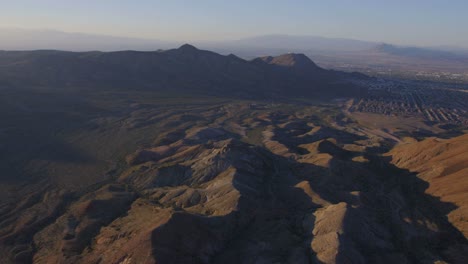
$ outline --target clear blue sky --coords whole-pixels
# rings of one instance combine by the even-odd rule
[[[443,45],[455,45],[468,47],[468,0],[243,0],[230,1],[218,0],[152,0],[0,0],[0,27],[37,28],[112,35],[186,41],[235,39],[250,36],[270,34],[313,35],[319,36],[351,38],[365,40],[382,41],[399,44],[413,44],[426,46]]]

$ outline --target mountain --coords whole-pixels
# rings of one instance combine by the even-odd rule
[[[393,55],[405,57],[409,57],[423,59],[428,59],[441,60],[439,59],[448,60],[461,60],[467,58],[461,55],[446,51],[432,49],[413,47],[402,47],[384,43],[383,43],[376,46],[375,49],[376,52],[384,53],[389,55]]]
[[[468,52],[466,48],[447,46],[441,46],[425,48],[415,47],[402,47],[389,44],[345,38],[335,38],[306,35],[273,34],[256,36],[241,39],[218,41],[207,40],[194,42],[197,46],[207,49],[224,53],[234,53],[248,57],[292,52],[296,53],[319,52],[354,52],[370,50],[386,45],[390,48],[424,49],[434,52],[442,51],[459,54]],[[108,51],[131,50],[149,51],[169,48],[183,43],[176,41],[130,37],[113,36],[74,32],[67,32],[50,29],[33,29],[0,27],[0,50],[29,50],[48,49],[74,51]]]
[[[260,60],[268,64],[273,65],[298,69],[310,70],[310,71],[319,69],[318,68],[318,66],[311,60],[306,56],[303,54],[297,54],[289,53],[291,54],[286,54],[274,57],[270,56],[257,58]]]
[[[290,52],[313,50],[340,51],[354,51],[365,50],[370,48],[375,44],[372,42],[341,38],[329,38],[316,36],[274,35],[266,35],[264,36],[257,36],[233,41],[232,44],[242,46],[259,47],[263,47],[267,49],[289,49]]]
[[[242,58],[250,60],[260,57],[271,56],[278,56],[290,53],[301,53],[313,58],[318,65],[323,68],[351,72],[359,71],[371,75],[389,75],[410,78],[438,79],[441,75],[447,81],[464,82],[466,78],[467,54],[466,49],[456,47],[444,46],[423,48],[391,45],[392,44],[382,45],[377,42],[338,38],[328,38],[316,36],[275,34],[232,40],[209,40],[192,42],[198,47],[225,55],[234,54]],[[91,34],[64,32],[51,30],[0,28],[0,50],[33,50],[42,49],[46,50],[89,51],[118,51],[131,50],[146,51],[165,50],[182,44],[181,42],[138,38],[120,37]]]
[[[161,49],[166,49],[176,45],[181,44],[177,41],[172,41],[152,39],[112,36],[72,32],[66,32],[57,30],[45,29],[2,28],[0,28],[0,39],[2,39],[2,43],[0,43],[0,50],[26,50],[51,49],[73,51],[95,51],[142,50],[147,51]],[[279,51],[284,53],[289,52],[299,52],[309,50],[364,50],[369,48],[376,43],[356,40],[335,38],[327,38],[315,36],[271,35],[265,35],[235,40],[223,41],[202,41],[194,42],[199,46],[208,49],[218,51],[222,50],[231,52],[245,50],[244,51],[257,49],[261,54],[273,54]]]
[[[290,95],[299,96],[349,96],[361,92],[357,87],[350,85],[345,88],[339,84],[348,83],[352,79],[366,77],[319,69],[309,58],[301,54],[289,54],[273,58],[270,62],[258,64],[257,60],[249,61],[241,59],[233,55],[224,56],[213,52],[198,49],[193,46],[186,44],[177,49],[147,52],[135,51],[101,52],[70,52],[49,50],[37,51],[0,51],[0,76],[3,80],[19,86],[26,84],[72,89],[78,87],[105,87],[143,89],[158,91],[170,90],[175,91],[182,91],[201,94],[222,94],[249,97],[269,97]],[[273,64],[277,66],[291,66],[302,69],[301,75],[283,68],[271,67]]]
[[[178,44],[175,42],[158,40],[135,38],[110,36],[93,34],[75,33],[44,29],[45,30],[13,28],[0,28],[0,39],[2,40],[0,44],[0,50],[27,50],[52,49],[74,51],[91,51],[95,50],[104,51],[111,51],[132,49],[135,50],[145,50],[166,49]]]
[[[268,55],[272,55],[276,56],[289,53],[299,53],[312,54],[316,55],[322,53],[336,53],[354,51],[369,50],[378,43],[376,43],[349,39],[329,38],[314,36],[278,35],[264,35],[234,40],[216,41],[202,41],[196,42],[197,46],[224,54],[234,53],[244,58],[252,59],[258,57],[264,57]]]
[[[53,50],[0,52],[0,259],[2,264],[41,263],[215,263],[464,263],[468,256],[468,242],[464,227],[467,214],[465,208],[466,137],[445,140],[436,138],[418,142],[401,137],[410,135],[444,137],[466,133],[455,125],[425,124],[421,134],[417,118],[392,117],[390,127],[376,124],[388,122],[388,116],[360,117],[349,109],[353,100],[329,100],[337,98],[357,99],[367,89],[352,84],[357,81],[368,80],[366,76],[322,69],[304,54],[295,53],[245,60],[231,54],[226,56],[185,44],[178,48],[158,51],[70,52]]]
[[[468,159],[468,134],[454,138],[448,139],[429,138],[419,142],[409,142],[398,146],[388,154],[392,158],[392,162],[398,166],[418,173],[418,177],[422,179],[429,184],[426,192],[434,197],[438,197],[441,201],[453,203],[457,208],[451,208],[443,207],[438,209],[446,215],[451,223],[468,238],[468,223],[464,218],[468,211],[468,180],[466,177],[468,170],[466,163]]]
[[[0,141],[9,149],[2,161],[10,161],[12,156],[27,153],[39,145],[28,161],[23,172],[30,174],[28,180],[1,178],[0,187],[4,189],[0,211],[0,257],[4,263],[256,263],[344,263],[349,260],[365,263],[427,263],[438,261],[461,264],[466,258],[468,241],[445,217],[445,210],[457,208],[452,202],[439,200],[426,193],[427,185],[423,179],[380,153],[388,148],[390,142],[378,135],[361,133],[365,128],[348,119],[334,106],[291,103],[271,103],[184,96],[172,96],[135,90],[125,94],[117,92],[100,95],[97,91],[75,94],[64,105],[53,106],[58,100],[47,93],[43,98],[35,93],[30,102],[14,93],[2,99],[1,118],[8,129],[0,137],[40,134],[25,145],[18,137]],[[61,142],[45,142],[48,138],[42,137],[44,129],[51,129],[52,138]],[[465,156],[457,156],[453,165],[463,166],[467,161]],[[414,152],[398,148],[389,152],[398,155],[404,150],[408,156]],[[18,127],[35,121],[32,131]],[[450,151],[444,159],[465,149],[461,147],[454,152]],[[427,160],[424,153],[418,159],[421,165]],[[452,142],[454,151],[463,138]],[[341,130],[336,124],[337,119],[345,127]],[[461,223],[467,214],[460,210]],[[427,154],[437,156],[437,148]],[[456,198],[463,203],[463,192]]]

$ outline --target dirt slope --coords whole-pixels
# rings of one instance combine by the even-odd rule
[[[429,138],[419,142],[402,143],[386,154],[392,158],[392,163],[402,168],[408,169],[413,172],[417,173],[417,176],[429,184],[426,193],[439,198],[441,201],[453,203],[456,206],[452,208],[441,208],[439,209],[447,214],[448,220],[468,238],[468,135],[463,135],[458,137],[446,140],[435,138]]]

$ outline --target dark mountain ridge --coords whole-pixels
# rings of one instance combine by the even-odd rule
[[[351,96],[360,92],[359,88],[348,84],[345,89],[336,83],[347,83],[351,79],[365,77],[321,69],[304,54],[287,54],[276,57],[261,58],[250,61],[244,60],[232,55],[224,56],[210,51],[200,50],[193,46],[186,44],[179,48],[162,51],[143,52],[139,51],[96,52],[71,52],[50,50],[28,51],[0,51],[0,78],[11,83],[45,86],[60,88],[67,87],[104,87],[121,88],[180,91],[217,95],[221,94],[235,96],[248,97],[303,96]]]

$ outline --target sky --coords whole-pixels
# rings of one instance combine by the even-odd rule
[[[468,48],[468,0],[286,0],[238,0],[234,1],[212,0],[81,0],[0,0],[0,27],[6,27],[40,29],[51,29],[69,32],[79,32],[96,34],[179,41],[228,40],[261,35],[277,34],[308,35],[357,39],[407,45],[429,46],[448,45]]]

